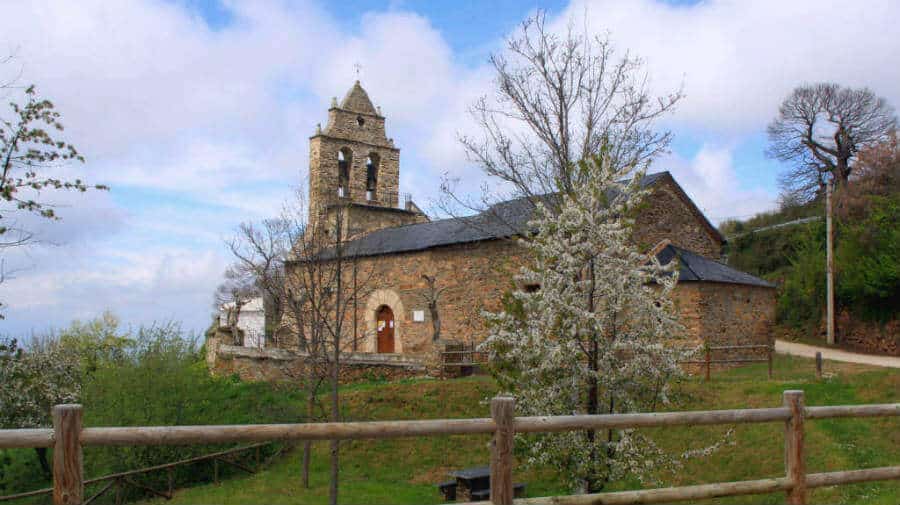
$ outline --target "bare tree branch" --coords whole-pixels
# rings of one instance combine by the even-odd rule
[[[854,158],[861,149],[886,140],[890,131],[896,127],[895,111],[885,100],[866,88],[858,89],[846,88],[833,83],[798,86],[780,105],[778,116],[768,126],[769,145],[767,155],[793,165],[781,175],[781,183],[785,192],[792,193],[802,200],[810,200],[821,194],[828,179],[833,179],[838,187],[848,184],[854,168]]]
[[[462,135],[460,140],[470,160],[480,165],[484,173],[499,183],[506,194],[484,196],[480,205],[473,205],[456,195],[453,182],[444,180],[442,210],[452,213],[457,208],[481,211],[492,202],[525,196],[531,201],[548,194],[570,193],[584,174],[578,170],[578,162],[598,153],[604,145],[611,163],[625,172],[648,163],[667,149],[672,137],[668,131],[656,131],[655,121],[672,110],[683,95],[680,89],[662,97],[652,97],[649,90],[649,80],[641,60],[627,53],[618,57],[608,37],[589,36],[587,29],[576,31],[571,22],[563,34],[552,33],[543,11],[524,21],[518,34],[507,39],[506,52],[492,55],[490,60],[495,72],[496,94],[490,99],[484,96],[472,105],[470,113],[482,133],[478,136]]]

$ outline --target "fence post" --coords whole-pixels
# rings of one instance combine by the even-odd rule
[[[773,345],[769,345],[767,348],[768,371],[768,378],[772,380],[773,374]]]
[[[816,368],[816,379],[822,379],[822,371],[823,361],[821,352],[817,351],[815,356]]]
[[[783,404],[791,411],[791,418],[785,422],[785,466],[787,479],[792,483],[792,487],[787,493],[787,504],[792,505],[806,505],[806,474],[804,448],[804,392],[800,390],[788,390],[783,392]]]
[[[706,381],[710,381],[711,369],[711,348],[707,343],[706,350],[706,354],[705,359],[706,363],[705,378]]]
[[[514,398],[506,396],[499,396],[492,399],[491,404],[491,415],[496,425],[496,429],[491,443],[490,484],[490,499],[493,505],[513,505],[513,488],[512,473],[514,437],[514,410],[515,402]]]
[[[54,431],[53,474],[53,505],[81,505],[83,501],[83,457],[80,436],[82,428],[82,406],[77,404],[54,405],[52,412]]]

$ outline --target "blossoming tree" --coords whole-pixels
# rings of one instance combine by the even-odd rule
[[[491,331],[482,348],[490,353],[493,372],[503,388],[515,396],[519,415],[552,415],[593,414],[650,411],[669,402],[670,384],[683,373],[677,363],[686,351],[670,344],[682,333],[670,295],[678,278],[671,265],[664,266],[636,248],[631,239],[632,215],[644,196],[640,183],[646,169],[614,169],[605,152],[576,166],[581,173],[573,190],[542,198],[555,200],[552,212],[546,202],[539,201],[535,218],[530,224],[533,234],[519,239],[533,261],[522,269],[517,280],[522,285],[538,287],[512,293],[501,312],[486,314]],[[645,480],[682,459],[668,456],[649,438],[633,430],[586,431],[523,436],[526,463],[555,466],[575,488],[590,492],[601,490],[606,483],[631,475]]]

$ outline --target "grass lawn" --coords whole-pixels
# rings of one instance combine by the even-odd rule
[[[341,445],[340,503],[353,504],[437,504],[441,501],[434,484],[447,479],[447,471],[489,463],[488,436],[456,436],[378,441],[349,441]],[[766,364],[715,372],[711,384],[696,377],[679,386],[679,410],[742,408],[781,406],[783,389],[803,389],[808,405],[900,402],[900,371],[826,362],[826,379],[815,381],[813,360],[777,356],[773,381],[766,378]],[[347,421],[479,417],[489,417],[486,400],[496,392],[496,386],[487,376],[446,381],[423,380],[349,386],[342,392]],[[327,504],[329,467],[327,441],[315,444],[310,490],[300,486],[300,450],[292,451],[259,474],[181,490],[172,501],[158,500],[147,503],[196,504]],[[810,473],[900,464],[900,418],[806,421],[807,466]],[[664,485],[682,485],[783,476],[783,426],[778,423],[736,426],[730,443],[713,455],[688,461],[680,473],[662,477]],[[810,503],[900,504],[900,481],[818,489],[811,492]],[[703,446],[724,435],[729,426],[647,430],[663,445],[676,451]],[[528,497],[567,493],[551,470],[523,470],[514,472],[515,482],[527,482]],[[783,493],[707,501],[706,503],[784,503]],[[635,488],[634,483],[616,483],[615,489]]]

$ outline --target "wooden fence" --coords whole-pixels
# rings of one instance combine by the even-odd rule
[[[440,378],[444,379],[446,376],[445,370],[449,368],[459,368],[460,372],[464,369],[469,368],[473,369],[484,366],[488,361],[488,354],[484,351],[479,351],[474,343],[457,345],[451,349],[440,351]]]
[[[773,373],[773,362],[774,346],[770,345],[736,345],[734,346],[706,346],[704,349],[705,359],[701,360],[690,360],[680,362],[683,364],[699,364],[704,366],[705,376],[705,380],[709,381],[711,377],[711,367],[715,364],[742,364],[760,362],[768,362],[768,378],[772,379]],[[766,349],[766,358],[734,358],[712,359],[712,353],[718,351],[728,351],[753,350],[756,349]]]
[[[214,483],[219,483],[219,462],[232,466],[248,473],[255,473],[259,471],[263,464],[260,451],[261,447],[272,444],[270,442],[263,442],[247,446],[216,452],[172,462],[128,471],[110,474],[90,479],[84,480],[83,485],[87,485],[108,482],[98,492],[83,501],[83,505],[87,505],[114,489],[116,493],[114,502],[118,505],[122,502],[121,490],[129,486],[141,489],[151,494],[168,499],[172,498],[174,491],[174,468],[181,466],[208,461],[212,461],[213,467],[213,479]],[[167,491],[161,491],[134,480],[135,476],[154,472],[167,470]],[[0,496],[0,502],[7,501],[48,494],[52,494],[54,488],[47,488],[4,496]],[[255,452],[255,464],[252,468],[242,463],[227,458],[231,456],[252,450]],[[282,447],[270,457],[269,461],[281,453]]]
[[[804,426],[807,420],[888,416],[900,417],[900,404],[805,407],[803,391],[784,391],[782,407],[732,410],[540,417],[513,417],[515,401],[512,397],[495,397],[491,403],[491,418],[469,419],[332,423],[204,426],[83,428],[81,405],[60,405],[53,408],[53,429],[0,430],[0,448],[53,447],[54,505],[82,505],[84,487],[82,446],[166,445],[303,440],[379,439],[444,435],[493,434],[491,446],[491,502],[495,505],[511,505],[513,501],[513,448],[515,433],[539,433],[594,429],[598,430],[674,426],[693,426],[750,423],[784,423],[785,473],[783,477],[658,489],[525,499],[516,501],[522,505],[621,505],[672,502],[785,491],[789,505],[806,504],[808,488],[893,479],[900,479],[900,466],[808,474],[805,465]]]
[[[773,373],[773,363],[774,345],[734,345],[730,346],[704,346],[704,360],[688,360],[679,362],[684,364],[702,365],[706,382],[710,380],[712,365],[721,364],[742,364],[762,362],[768,362],[768,376],[771,380]],[[477,350],[474,344],[465,344],[460,349],[446,350],[440,353],[441,359],[440,378],[445,378],[445,368],[473,368],[485,365],[488,361],[487,352]],[[739,358],[729,357],[717,359],[713,359],[713,353],[724,351],[749,351],[752,350],[765,350],[766,358]]]

